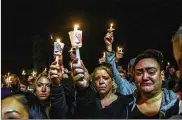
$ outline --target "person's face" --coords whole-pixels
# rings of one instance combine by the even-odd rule
[[[161,90],[162,83],[161,72],[159,64],[154,59],[148,58],[146,58],[141,60],[136,64],[134,72],[135,83],[140,92],[147,93],[155,93]]]
[[[45,77],[41,77],[37,82],[37,85],[35,89],[35,94],[34,92],[35,96],[36,96],[41,100],[45,100],[49,97],[50,93],[50,84],[51,84],[49,80]]]
[[[15,99],[11,97],[9,97],[2,100],[2,119],[29,119],[29,115],[27,110],[25,108],[23,104],[19,102]]]
[[[168,69],[170,75],[174,75],[175,73],[175,69],[173,67]]]
[[[102,69],[98,70],[97,70],[94,75],[95,77],[95,85],[97,90],[100,95],[105,95],[111,91],[112,89],[113,80],[112,79],[106,71]]]
[[[116,59],[118,60],[122,58],[123,57],[122,53],[116,52]]]
[[[178,67],[178,68],[182,74],[182,51],[181,53],[182,45],[182,41],[181,43],[182,39],[181,37],[177,40],[173,41],[173,51],[174,57],[177,63]],[[182,76],[181,75],[181,77],[182,77]]]
[[[179,70],[177,70],[176,73],[176,78],[179,80],[181,76],[181,74]]]
[[[29,76],[27,81],[29,86],[33,85],[33,83],[35,79],[33,76]]]
[[[120,76],[125,79],[126,79],[126,77],[124,73],[122,72],[121,71]]]

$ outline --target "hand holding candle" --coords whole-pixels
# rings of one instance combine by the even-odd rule
[[[76,58],[78,58],[78,64],[80,64],[80,55],[79,48],[82,47],[82,31],[80,30],[78,30],[79,25],[76,24],[74,27],[74,30],[69,32],[69,35],[72,47],[76,49]]]

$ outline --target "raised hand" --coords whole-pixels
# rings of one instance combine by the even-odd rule
[[[51,81],[53,85],[60,85],[62,78],[62,73],[61,66],[58,64],[57,63],[55,60],[51,65],[50,67],[49,74]]]
[[[106,46],[107,51],[112,51],[112,44],[114,40],[113,33],[114,32],[108,32],[104,38],[104,39]]]
[[[84,88],[88,87],[89,83],[89,74],[82,61],[81,62],[80,60],[81,64],[77,64],[78,60],[76,57],[72,62],[72,77],[78,87],[83,88]]]
[[[114,41],[113,32],[108,32],[104,38],[106,45],[112,45],[113,41]]]

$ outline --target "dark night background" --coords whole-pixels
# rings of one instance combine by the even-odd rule
[[[64,66],[67,67],[68,65],[69,56],[68,51],[70,47],[70,42],[68,32],[73,29],[73,23],[80,23],[80,29],[83,30],[83,47],[80,49],[81,53],[81,57],[89,70],[91,72],[94,68],[102,54],[101,54],[105,47],[103,38],[107,31],[106,31],[109,26],[109,22],[113,21],[116,29],[115,34],[115,40],[114,45],[121,44],[124,48],[124,58],[119,62],[126,68],[128,60],[136,56],[140,52],[148,48],[153,48],[161,51],[164,55],[166,61],[174,61],[171,43],[171,38],[182,22],[182,4],[181,0],[108,0],[61,0],[57,1],[51,0],[45,0],[41,1],[35,0],[3,0],[2,3],[2,36],[1,40],[2,52],[1,57],[2,73],[9,72],[20,74],[23,68],[24,70],[31,69],[34,67],[33,61],[37,61],[39,67],[45,68],[52,60],[53,46],[53,41],[50,40],[49,35],[60,36],[65,44],[64,53]]]

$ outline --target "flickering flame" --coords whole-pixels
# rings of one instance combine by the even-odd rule
[[[57,38],[56,41],[59,42],[62,40],[59,38]]]
[[[74,26],[74,30],[78,30],[79,26],[80,25],[76,24]]]
[[[113,23],[110,24],[110,29],[112,29],[113,25]]]

